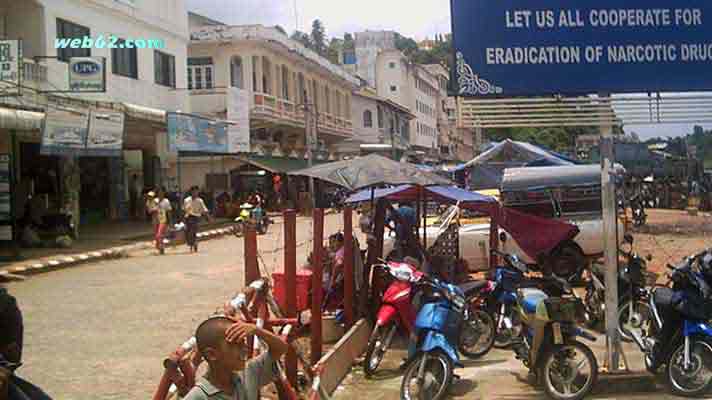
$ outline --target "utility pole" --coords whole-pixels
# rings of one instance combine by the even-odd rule
[[[307,164],[310,169],[313,165],[313,153],[314,143],[316,141],[318,126],[318,112],[313,104],[308,101],[306,89],[304,91],[303,96],[304,100],[305,118],[305,130],[307,150]],[[312,208],[312,209],[316,209],[316,204],[314,180],[313,176],[308,178],[309,186],[309,192]]]
[[[603,219],[603,231],[605,255],[605,290],[607,345],[607,359],[608,371],[613,373],[619,370],[619,358],[621,349],[620,338],[618,334],[618,242],[618,218],[614,174],[614,148],[612,131],[613,127],[610,121],[602,121],[600,126],[601,140],[601,180]],[[604,99],[609,97],[605,94]]]

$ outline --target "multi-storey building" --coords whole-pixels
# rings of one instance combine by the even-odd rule
[[[8,113],[8,118],[0,118],[0,152],[11,152],[16,163],[15,205],[17,210],[22,210],[24,201],[32,190],[36,196],[46,197],[51,213],[71,202],[75,219],[98,220],[128,217],[130,187],[153,186],[161,183],[160,147],[165,138],[165,110],[188,110],[186,93],[177,89],[186,87],[185,75],[188,37],[187,14],[183,0],[158,0],[150,1],[128,0],[0,0],[0,38],[9,40],[21,39],[23,52],[22,81],[22,95],[18,97],[0,96],[0,108],[25,110],[30,113]],[[40,154],[41,124],[45,111],[59,107],[66,109],[110,109],[123,111],[125,115],[124,157],[80,157],[76,163],[70,158]],[[69,60],[74,57],[101,57],[105,59],[106,89],[104,93],[68,93]],[[62,47],[60,42],[78,39],[88,46]],[[10,143],[7,128],[13,128],[15,146]],[[139,40],[134,48],[120,45],[133,40]],[[69,173],[76,179],[66,179]],[[76,187],[65,182],[76,182]],[[61,180],[63,184],[52,183]]]
[[[305,104],[316,118],[317,141],[314,153],[317,162],[338,158],[338,143],[353,137],[352,110],[352,93],[359,85],[358,79],[301,44],[292,40],[275,28],[257,25],[247,26],[231,26],[194,14],[189,14],[191,37],[188,51],[187,84],[192,112],[215,118],[227,118],[228,92],[231,87],[247,90],[249,94],[249,104],[251,155],[238,159],[231,157],[219,161],[222,174],[229,174],[230,189],[252,190],[264,185],[251,179],[243,179],[247,173],[252,174],[244,163],[256,166],[268,176],[305,166],[307,147]],[[184,160],[192,165],[184,181],[201,184],[211,169],[207,159]]]

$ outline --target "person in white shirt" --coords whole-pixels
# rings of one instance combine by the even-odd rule
[[[184,200],[184,220],[186,227],[185,231],[186,243],[189,247],[191,252],[198,252],[197,235],[198,225],[201,217],[205,215],[209,215],[209,211],[199,193],[197,187],[191,187],[191,195]]]

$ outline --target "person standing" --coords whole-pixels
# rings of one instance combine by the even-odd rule
[[[167,231],[170,218],[170,212],[173,210],[170,202],[165,196],[165,190],[162,188],[158,190],[157,202],[158,227],[156,231],[156,247],[161,255],[165,253],[164,237]]]
[[[150,217],[153,229],[153,233],[154,239],[158,232],[158,227],[159,223],[158,216],[158,200],[154,191],[149,191],[146,195],[145,206],[146,212]]]
[[[191,190],[190,196],[185,199],[184,204],[184,210],[186,229],[186,243],[189,247],[191,252],[198,252],[197,237],[197,232],[200,219],[203,215],[209,215],[209,211],[203,200],[199,195],[198,188],[194,186]]]

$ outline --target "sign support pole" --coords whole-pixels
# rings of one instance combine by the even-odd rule
[[[617,232],[617,208],[615,190],[615,183],[613,178],[615,161],[612,132],[613,125],[603,123],[600,128],[601,138],[602,195],[603,229],[605,256],[605,290],[607,345],[607,355],[606,360],[609,372],[614,373],[619,370],[619,362],[620,338],[618,334],[618,253]]]

